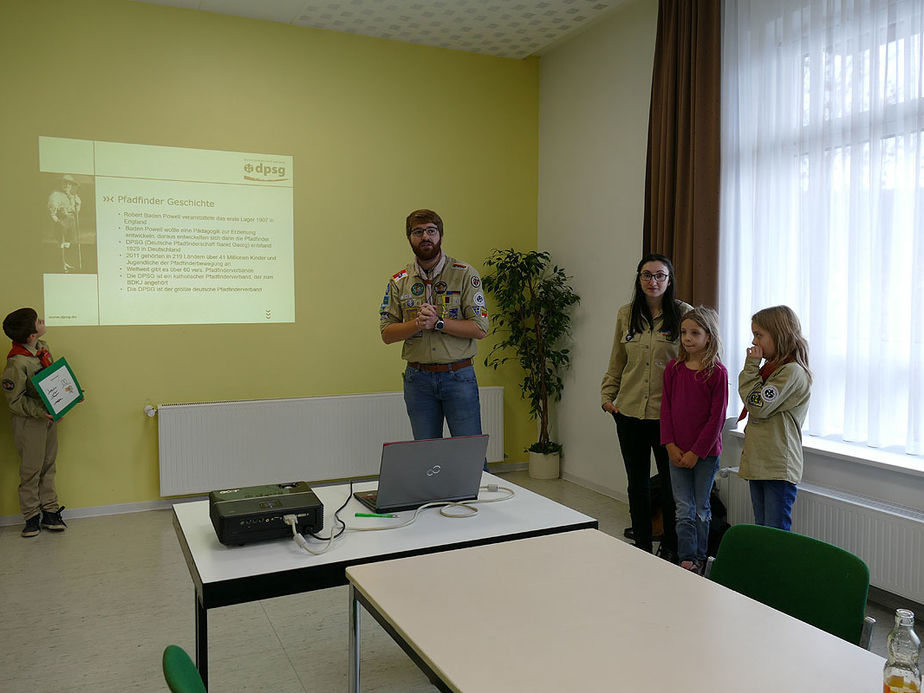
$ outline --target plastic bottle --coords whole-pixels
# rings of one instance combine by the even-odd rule
[[[914,613],[904,609],[897,609],[895,619],[895,624],[888,636],[888,659],[884,667],[883,681],[884,679],[883,693],[921,693],[921,675],[918,665],[918,660],[921,648],[921,642],[914,630]]]

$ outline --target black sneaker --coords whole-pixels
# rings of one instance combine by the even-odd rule
[[[41,514],[38,514],[26,520],[25,525],[21,533],[21,537],[28,538],[36,536],[40,533],[40,520]]]
[[[53,531],[63,531],[66,529],[66,525],[61,516],[64,506],[60,506],[55,512],[45,511],[42,512],[41,527]]]

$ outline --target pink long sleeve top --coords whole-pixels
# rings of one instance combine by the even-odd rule
[[[703,377],[703,372],[691,370],[683,363],[672,360],[664,370],[663,387],[660,415],[661,444],[673,443],[685,452],[692,451],[700,458],[719,455],[722,448],[721,434],[725,418],[728,396],[728,370],[718,361],[708,379]]]

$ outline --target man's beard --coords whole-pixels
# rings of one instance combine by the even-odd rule
[[[423,244],[413,248],[415,254],[420,261],[428,261],[440,256],[441,249],[441,239],[432,242],[432,245],[428,248],[422,248]]]

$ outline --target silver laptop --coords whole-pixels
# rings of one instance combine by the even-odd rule
[[[481,435],[387,443],[383,445],[378,487],[377,491],[355,492],[354,496],[366,506],[377,512],[388,512],[414,509],[426,503],[436,502],[470,500],[477,498],[483,470],[488,440],[488,434]]]

